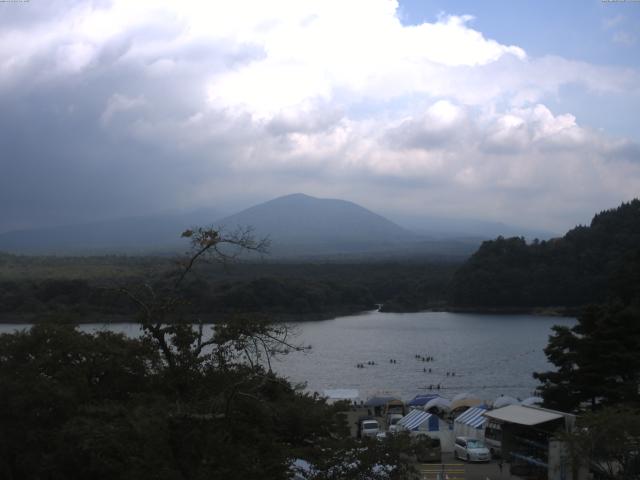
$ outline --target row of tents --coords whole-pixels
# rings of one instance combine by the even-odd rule
[[[509,405],[521,405],[530,406],[542,404],[542,398],[538,397],[531,397],[521,400],[510,396],[502,395],[496,398],[492,401],[485,401],[470,393],[461,393],[450,399],[443,397],[438,394],[418,394],[406,403],[407,406],[428,411],[435,409],[440,413],[447,412],[454,412],[460,409],[482,406],[486,408],[500,408]],[[330,401],[346,400],[355,403],[359,403],[360,394],[357,389],[335,389],[324,391],[324,396]],[[379,395],[368,398],[362,405],[372,408],[380,407],[385,405],[391,401],[401,401],[397,396]]]
[[[397,406],[403,405],[402,411],[403,416],[397,423],[399,429],[408,431],[414,434],[427,434],[433,438],[439,438],[444,452],[453,450],[453,444],[455,437],[464,436],[483,439],[487,417],[483,414],[488,411],[512,405],[523,405],[527,406],[540,405],[543,399],[537,397],[531,397],[524,400],[520,400],[510,396],[500,396],[491,401],[484,401],[469,393],[461,393],[450,399],[443,397],[438,394],[419,394],[407,402],[403,402],[397,397],[384,395],[374,396],[361,404],[366,407],[375,410],[378,416],[390,412],[390,405],[394,408],[394,413],[398,413]],[[340,399],[352,401],[357,404],[357,390],[350,390],[334,391],[334,400]]]
[[[420,408],[426,411],[430,411],[435,408],[441,412],[454,412],[461,409],[482,406],[485,408],[501,408],[508,405],[538,405],[542,404],[542,398],[538,397],[530,397],[523,400],[520,400],[510,396],[501,395],[492,401],[487,402],[469,393],[460,393],[450,400],[437,394],[423,394],[417,395],[407,403],[409,407]]]

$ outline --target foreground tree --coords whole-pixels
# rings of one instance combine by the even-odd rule
[[[541,390],[546,406],[567,410],[577,410],[583,404],[588,403],[591,409],[606,405],[619,405],[640,406],[640,319],[640,251],[629,255],[610,281],[611,287],[608,302],[602,305],[589,307],[579,318],[575,327],[556,326],[545,351],[550,362],[558,368],[554,371],[534,373],[534,377],[542,382]]]
[[[302,348],[292,342],[288,327],[269,323],[265,318],[239,317],[216,325],[212,332],[191,317],[183,293],[185,279],[194,273],[196,264],[207,256],[217,261],[228,262],[241,250],[263,251],[266,243],[255,241],[247,231],[227,236],[212,229],[194,229],[182,235],[191,239],[193,249],[167,285],[143,285],[135,289],[121,289],[139,308],[139,320],[143,334],[138,340],[111,333],[83,334],[75,326],[50,323],[34,326],[28,331],[0,336],[0,477],[8,479],[208,479],[283,479],[293,477],[292,463],[303,458],[311,464],[308,479],[366,478],[377,479],[407,478],[408,469],[395,440],[364,445],[351,439],[343,412],[347,405],[328,405],[316,395],[305,394],[271,371],[271,356]]]

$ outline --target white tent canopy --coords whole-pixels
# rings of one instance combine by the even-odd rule
[[[398,425],[401,429],[413,432],[429,432],[430,435],[440,431],[440,425],[441,421],[437,416],[418,409],[414,409],[398,421]]]
[[[516,405],[520,403],[516,398],[509,396],[501,395],[503,396],[498,397],[494,400],[492,405],[495,409],[504,407],[510,405]]]
[[[478,439],[479,440],[484,440],[484,427],[488,419],[483,415],[487,410],[484,408],[479,408],[470,408],[455,418],[454,423],[454,436],[465,436]]]
[[[541,397],[534,396],[524,399],[521,403],[521,405],[542,405],[544,401]]]
[[[442,397],[436,397],[431,400],[424,405],[423,410],[427,411],[434,407],[443,410],[447,410],[447,411],[451,409],[451,403],[449,400]]]
[[[459,400],[470,398],[477,398],[477,396],[467,392],[463,392],[456,395],[451,399],[451,402],[455,402]]]
[[[484,408],[470,408],[457,417],[455,418],[454,422],[470,426],[474,428],[479,429],[483,427],[486,421],[484,414],[487,410]]]
[[[468,397],[466,398],[462,398],[451,402],[450,407],[452,411],[460,408],[467,407],[477,407],[483,403],[481,399],[473,397]]]

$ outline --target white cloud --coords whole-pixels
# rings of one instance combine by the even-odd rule
[[[612,39],[614,43],[621,44],[627,46],[631,46],[636,43],[637,37],[631,33],[626,31],[619,31],[614,33]]]
[[[141,144],[163,151],[154,174],[185,178],[182,189],[162,196],[167,201],[214,200],[242,180],[267,196],[281,194],[276,185],[284,177],[285,191],[309,189],[309,193],[340,195],[377,207],[400,208],[421,204],[447,215],[462,207],[470,215],[518,219],[522,209],[547,217],[553,202],[571,211],[578,204],[595,211],[602,202],[640,191],[640,161],[636,143],[590,130],[569,112],[553,112],[547,99],[561,95],[562,86],[578,85],[595,95],[640,95],[640,76],[637,70],[600,66],[555,56],[530,57],[518,46],[502,44],[475,30],[470,16],[443,16],[434,21],[405,27],[398,17],[395,0],[309,0],[238,1],[116,0],[83,4],[19,27],[0,30],[0,94],[9,98],[17,91],[28,105],[31,94],[45,92],[54,104],[59,90],[72,97],[74,108],[67,118],[93,119],[100,134],[109,132],[136,155]],[[621,20],[611,19],[603,28],[616,28]],[[78,152],[85,148],[76,138]]]
[[[617,26],[624,21],[625,17],[622,15],[616,15],[616,16],[604,18],[602,24],[603,29],[608,30]]]

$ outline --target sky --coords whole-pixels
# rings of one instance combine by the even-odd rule
[[[290,0],[252,1],[140,0],[35,0],[0,2],[0,231],[207,208],[227,212],[294,192],[353,201],[387,216],[431,216],[490,220],[560,232],[589,221],[593,214],[640,195],[640,1],[550,1]]]

